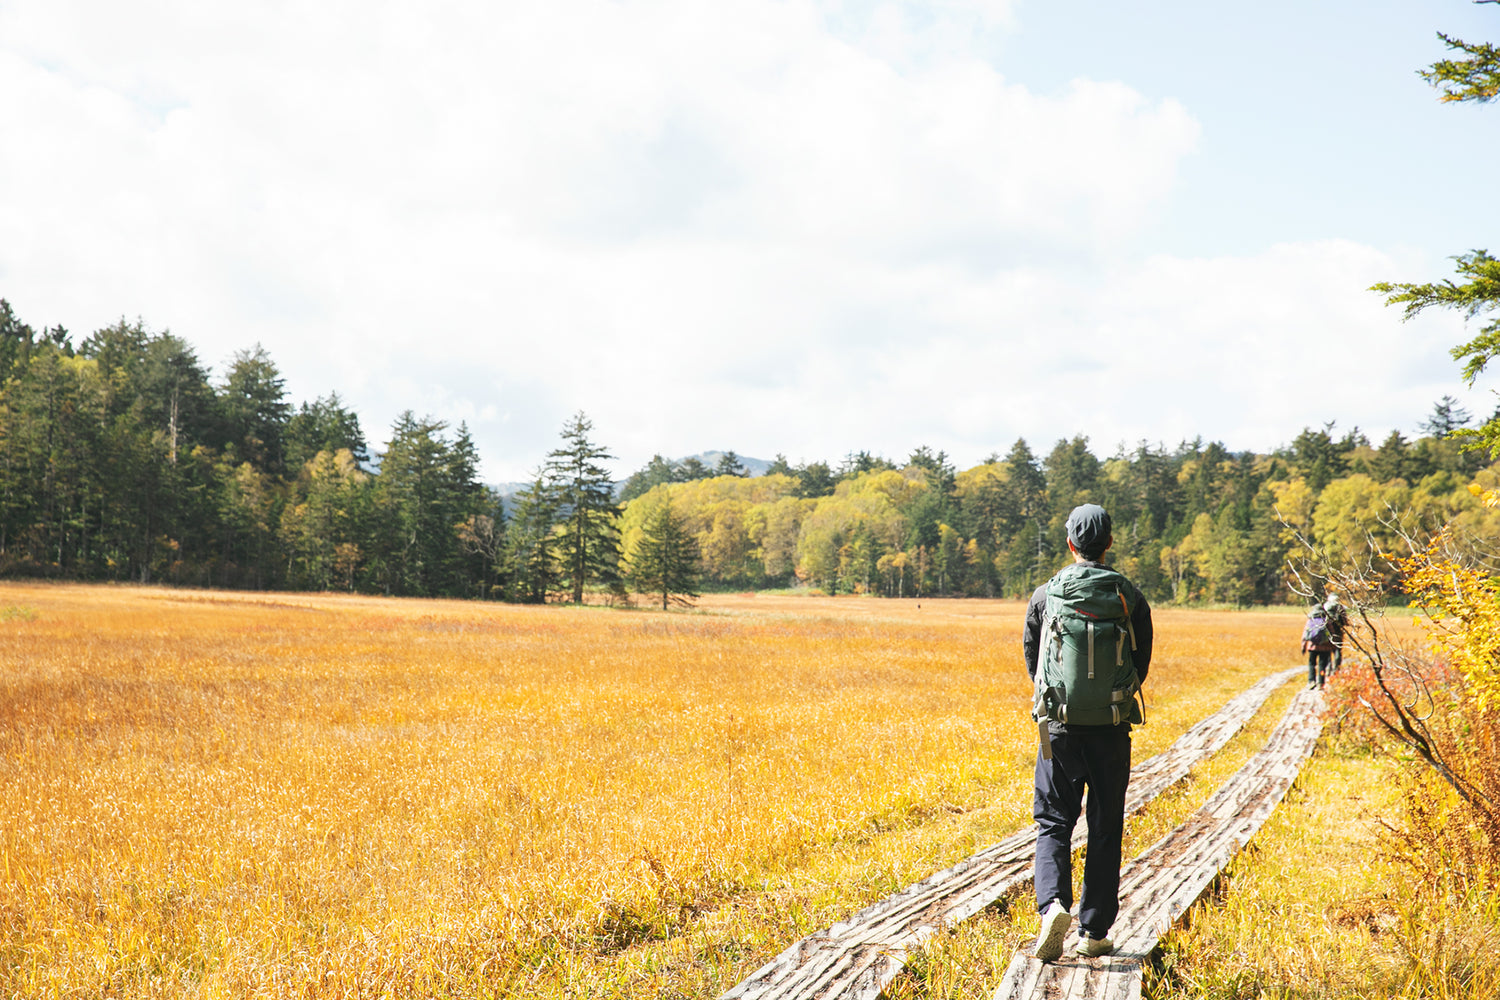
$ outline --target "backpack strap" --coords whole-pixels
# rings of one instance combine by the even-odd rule
[[[1049,634],[1056,623],[1050,614],[1044,613],[1040,634],[1039,655],[1034,677],[1033,715],[1038,724],[1039,751],[1040,757],[1045,760],[1052,760],[1052,753],[1049,728],[1050,714],[1048,702],[1048,688],[1046,680],[1046,661],[1049,654],[1050,638]]]
[[[1132,651],[1137,651],[1137,641],[1130,610],[1123,592],[1117,589],[1117,595],[1121,603],[1127,630],[1130,637],[1131,647]]]
[[[1095,676],[1095,645],[1094,641],[1095,627],[1094,623],[1091,621],[1086,624],[1087,640],[1087,677],[1092,680]]]

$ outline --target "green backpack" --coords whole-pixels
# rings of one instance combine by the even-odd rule
[[[1076,564],[1062,570],[1047,583],[1041,650],[1035,678],[1034,714],[1044,735],[1048,721],[1082,725],[1117,725],[1123,722],[1144,723],[1144,706],[1136,696],[1140,688],[1132,654],[1136,647],[1128,595],[1135,592],[1124,576],[1107,567]],[[1043,736],[1044,750],[1050,744]]]

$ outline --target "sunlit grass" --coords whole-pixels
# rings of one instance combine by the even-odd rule
[[[256,996],[717,995],[792,941],[1029,823],[1034,734],[1019,649],[1020,603],[716,596],[693,614],[376,599],[5,584],[0,593],[0,627],[0,996]],[[1286,614],[1160,611],[1147,726],[1136,732],[1136,759],[1150,755],[1268,671],[1293,663],[1300,620]],[[990,912],[936,944],[900,988],[963,996],[987,981],[967,957],[1003,967],[1031,908]],[[1193,808],[1252,749],[1253,733],[1131,826],[1131,846],[1143,847]]]

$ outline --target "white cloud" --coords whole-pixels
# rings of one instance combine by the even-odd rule
[[[1023,430],[1039,451],[1061,436],[1086,434],[1101,454],[1143,440],[1170,445],[1200,435],[1240,448],[1267,449],[1289,442],[1302,428],[1334,421],[1346,432],[1357,424],[1377,439],[1393,428],[1410,434],[1438,397],[1453,392],[1482,414],[1494,407],[1485,392],[1459,392],[1447,348],[1465,337],[1458,317],[1432,314],[1405,325],[1367,286],[1395,275],[1421,273],[1423,261],[1393,257],[1348,241],[1277,245],[1252,257],[1196,260],[1162,256],[1077,282],[1044,275],[1017,298],[973,287],[949,322],[956,328],[979,329],[986,315],[1007,317],[994,336],[976,352],[977,337],[957,336],[893,366],[919,384],[966,386],[969,373],[995,373],[995,392],[957,388],[941,397],[952,412],[942,426],[970,429],[941,442],[970,460],[993,448],[1004,452],[1010,428]]]
[[[1380,420],[1413,402],[1396,394],[1375,403],[1286,374],[1301,338],[1322,330],[1335,345],[1381,343],[1347,361],[1351,375],[1411,382],[1394,353],[1409,337],[1363,288],[1377,278],[1410,275],[1371,249],[1336,243],[1274,248],[1251,260],[1130,260],[1129,238],[1169,194],[1200,127],[1182,104],[1147,100],[1124,84],[1078,80],[1060,94],[1036,94],[982,58],[984,37],[1009,26],[1009,3],[670,2],[223,4],[13,0],[0,8],[0,158],[0,290],[32,324],[66,323],[80,336],[124,313],[189,338],[212,365],[257,340],[272,351],[297,399],[336,390],[359,409],[374,440],[402,408],[470,423],[492,479],[519,479],[554,443],[563,418],[582,407],[627,471],[650,456],[713,448],[831,460],[856,447],[894,454],[926,442],[972,462],[1024,432],[1041,449],[1056,435],[1088,430],[1097,443],[1204,433],[1243,447],[1272,445],[1322,414]],[[1105,367],[1075,374],[1084,402],[1072,401],[1067,371],[1081,359]]]

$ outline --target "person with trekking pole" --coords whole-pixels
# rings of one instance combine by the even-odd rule
[[[1086,801],[1088,833],[1075,954],[1088,958],[1109,954],[1114,948],[1108,934],[1119,910],[1119,884],[1125,796],[1130,770],[1132,724],[1144,723],[1144,702],[1139,693],[1152,656],[1153,632],[1150,608],[1137,586],[1101,561],[1113,542],[1109,513],[1094,503],[1075,507],[1066,522],[1067,542],[1074,561],[1033,593],[1026,613],[1023,640],[1025,663],[1034,683],[1033,715],[1039,725],[1039,751],[1035,772],[1033,816],[1038,824],[1034,884],[1041,924],[1035,948],[1036,958],[1050,963],[1062,955],[1073,906],[1071,849],[1072,834]]]

